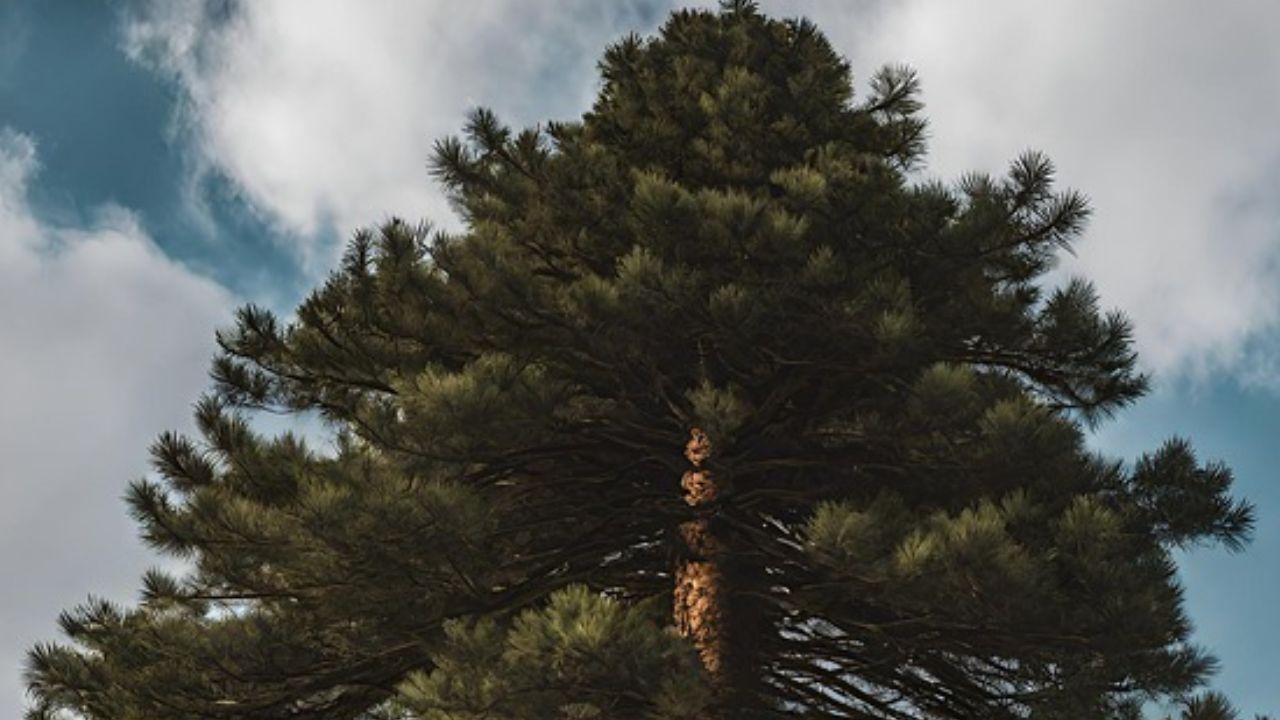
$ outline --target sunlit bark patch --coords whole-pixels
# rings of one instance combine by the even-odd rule
[[[724,573],[716,558],[723,550],[722,544],[712,531],[709,517],[704,516],[684,523],[679,528],[687,555],[677,566],[675,574],[674,603],[674,621],[679,632],[694,641],[705,667],[714,679],[721,679],[726,641],[724,610],[728,600]],[[681,481],[685,501],[694,508],[704,508],[719,497],[721,490],[713,474],[701,467],[711,455],[711,441],[701,429],[693,428],[684,454],[693,467],[684,474]]]

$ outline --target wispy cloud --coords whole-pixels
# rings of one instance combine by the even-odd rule
[[[189,404],[207,384],[205,369],[212,350],[212,329],[227,320],[234,301],[225,290],[168,259],[153,245],[129,210],[116,206],[101,207],[89,227],[64,227],[47,224],[31,210],[27,189],[38,170],[37,145],[30,136],[0,127],[0,398],[0,482],[5,490],[0,512],[0,599],[0,655],[8,669],[0,673],[0,697],[14,699],[13,709],[20,697],[17,667],[27,646],[38,639],[51,639],[57,610],[82,601],[89,590],[128,600],[140,571],[149,563],[119,500],[126,483],[146,471],[146,447],[160,429],[189,427]]]

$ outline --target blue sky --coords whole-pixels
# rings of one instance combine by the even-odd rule
[[[119,499],[126,482],[146,471],[146,447],[159,430],[189,428],[189,405],[203,388],[213,333],[243,301],[287,311],[328,271],[350,230],[394,215],[457,225],[424,168],[433,139],[459,130],[466,108],[483,103],[517,124],[581,114],[595,93],[594,63],[605,43],[628,31],[655,28],[671,3],[499,0],[471,4],[273,0],[241,4],[228,0],[0,0],[0,573],[11,581],[0,586],[0,715],[21,703],[18,674],[24,647],[54,635],[56,612],[91,593],[131,599],[140,571],[157,560],[139,547]],[[1280,6],[1165,2],[1031,4],[1008,0],[775,0],[767,11],[815,18],[862,78],[884,62],[906,62],[920,69],[932,129],[930,174],[949,179],[966,170],[999,171],[1024,147],[1046,150],[1067,182],[1092,196],[1096,220],[1060,271],[1094,278],[1106,302],[1132,315],[1143,360],[1158,380],[1151,396],[1100,429],[1093,440],[1100,450],[1131,459],[1175,434],[1190,436],[1203,457],[1227,461],[1261,515],[1256,540],[1242,556],[1210,548],[1187,553],[1182,566],[1199,638],[1225,665],[1216,683],[1249,712],[1280,710],[1274,654],[1280,632],[1269,611],[1280,602],[1280,311],[1280,136],[1280,53],[1269,34],[1280,22]]]

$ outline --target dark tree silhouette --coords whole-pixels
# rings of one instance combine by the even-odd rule
[[[1082,431],[1143,394],[1126,319],[1103,311],[1087,282],[1046,289],[1041,280],[1089,214],[1081,194],[1053,189],[1050,161],[1034,152],[1015,160],[1006,176],[967,175],[954,184],[918,180],[926,133],[914,74],[898,67],[879,72],[866,99],[853,99],[849,68],[810,22],[771,19],[741,0],[713,12],[676,12],[654,38],[626,37],[604,53],[599,99],[581,119],[514,132],[485,110],[473,114],[463,138],[440,141],[433,166],[466,224],[462,233],[436,233],[398,221],[355,236],[340,268],[286,322],[251,306],[220,337],[213,392],[197,405],[201,441],[165,433],[153,447],[157,477],[134,483],[127,501],[152,546],[191,563],[186,575],[147,574],[142,605],[126,609],[94,601],[61,617],[70,645],[40,645],[29,656],[34,717],[140,718],[1130,718],[1148,698],[1184,698],[1189,718],[1230,717],[1219,696],[1192,697],[1215,663],[1192,644],[1171,549],[1212,541],[1237,549],[1251,530],[1251,507],[1228,496],[1231,474],[1176,439],[1130,465],[1089,452]],[[322,413],[337,435],[333,452],[316,452],[294,436],[260,437],[245,419],[255,409]]]

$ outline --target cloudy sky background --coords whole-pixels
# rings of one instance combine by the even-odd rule
[[[239,303],[253,301],[286,312],[330,269],[350,231],[394,215],[457,226],[424,167],[434,139],[458,131],[469,108],[485,104],[514,125],[575,117],[587,108],[597,88],[594,65],[604,45],[630,30],[653,31],[674,4],[665,0],[475,0],[471,3],[311,0],[236,3],[232,0],[0,0],[0,661],[0,715],[18,713],[22,651],[35,640],[55,638],[55,613],[93,593],[131,601],[140,571],[158,560],[138,544],[119,498],[127,481],[146,472],[146,447],[161,429],[188,429],[190,404],[205,387],[213,332]],[[773,14],[811,16],[850,60],[860,81],[885,62],[905,62],[920,70],[931,129],[930,175],[950,179],[967,170],[1001,171],[1022,149],[1039,148],[1056,160],[1062,181],[1091,196],[1096,218],[1062,270],[1093,278],[1107,304],[1124,309],[1136,323],[1139,350],[1157,380],[1154,394],[1095,434],[1097,448],[1131,459],[1173,434],[1189,435],[1205,457],[1222,459],[1236,469],[1239,490],[1258,503],[1261,518],[1255,543],[1243,556],[1212,549],[1190,553],[1182,563],[1199,640],[1217,652],[1226,666],[1216,682],[1250,712],[1280,709],[1274,655],[1280,643],[1280,482],[1280,45],[1280,4],[1168,1],[1027,3],[1016,0],[776,0],[762,3]]]

